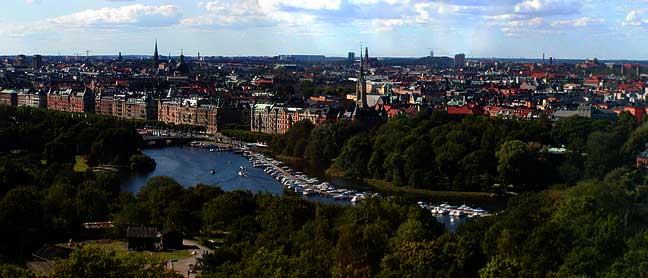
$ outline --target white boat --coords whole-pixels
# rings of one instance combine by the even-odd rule
[[[360,202],[365,200],[366,199],[365,195],[359,194],[358,195],[354,195],[351,199],[351,202],[354,203]]]
[[[246,176],[247,175],[245,171],[244,170],[240,170],[238,173],[239,176]]]

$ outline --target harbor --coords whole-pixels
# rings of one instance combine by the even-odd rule
[[[466,217],[469,218],[473,218],[490,216],[491,214],[485,210],[480,208],[472,208],[466,205],[456,206],[451,205],[447,203],[443,203],[439,205],[431,205],[424,202],[418,202],[418,205],[422,208],[430,211],[433,215],[438,216],[446,216],[462,218]]]
[[[330,182],[322,182],[315,178],[308,177],[304,173],[296,171],[285,165],[280,161],[267,157],[262,154],[253,152],[249,150],[243,150],[243,156],[249,159],[254,168],[263,168],[265,173],[279,181],[286,189],[291,190],[298,194],[305,196],[310,196],[315,195],[336,200],[349,201],[354,204],[364,201],[370,196],[380,196],[377,193],[361,192],[351,189],[347,189],[335,188]]]
[[[226,191],[243,190],[265,193],[281,196],[288,190],[308,200],[327,204],[348,205],[362,204],[368,198],[389,196],[389,194],[372,192],[364,186],[356,186],[351,182],[343,182],[337,179],[331,180],[312,176],[273,158],[255,151],[255,145],[235,145],[215,144],[204,142],[194,142],[188,146],[179,146],[145,149],[144,153],[156,161],[157,167],[154,171],[146,174],[125,177],[123,185],[125,191],[138,193],[150,178],[156,176],[168,176],[174,178],[183,186],[187,187],[199,184],[217,185]],[[461,200],[447,199],[433,200],[420,198],[411,200],[425,209],[432,214],[451,231],[472,218],[488,216],[490,208],[485,204],[469,200]],[[470,208],[462,203],[475,207],[486,205],[489,209]]]

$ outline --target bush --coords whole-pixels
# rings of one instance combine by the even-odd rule
[[[130,157],[130,170],[134,172],[144,173],[153,171],[156,167],[156,161],[151,158],[143,154],[136,154]]]

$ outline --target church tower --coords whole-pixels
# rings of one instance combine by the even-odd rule
[[[364,60],[365,64],[365,66],[368,70],[370,67],[369,56],[368,51],[368,47],[365,47],[365,56]]]
[[[356,108],[359,109],[366,109],[368,105],[367,106],[366,87],[366,82],[364,74],[364,66],[366,62],[365,60],[364,62],[361,55],[360,63],[360,67],[356,87]]]
[[[189,66],[185,61],[184,53],[182,49],[181,52],[181,54],[179,59],[180,59],[176,66],[176,71],[181,73],[185,74],[189,72]]]
[[[158,49],[158,44],[156,39],[155,43],[155,47],[153,59],[153,66],[154,68],[158,68],[160,63]]]

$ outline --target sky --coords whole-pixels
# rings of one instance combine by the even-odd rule
[[[23,54],[68,55],[90,51],[90,55],[116,55],[119,51],[126,55],[151,55],[157,38],[161,54],[178,55],[183,49],[185,55],[226,56],[239,56],[293,54],[318,54],[344,57],[348,51],[359,52],[361,44],[370,48],[370,56],[415,57],[427,56],[433,50],[436,56],[451,56],[457,53],[465,53],[467,57],[538,58],[544,53],[555,58],[648,59],[648,0],[213,0],[209,1],[171,0],[2,0],[0,4],[0,54]]]

